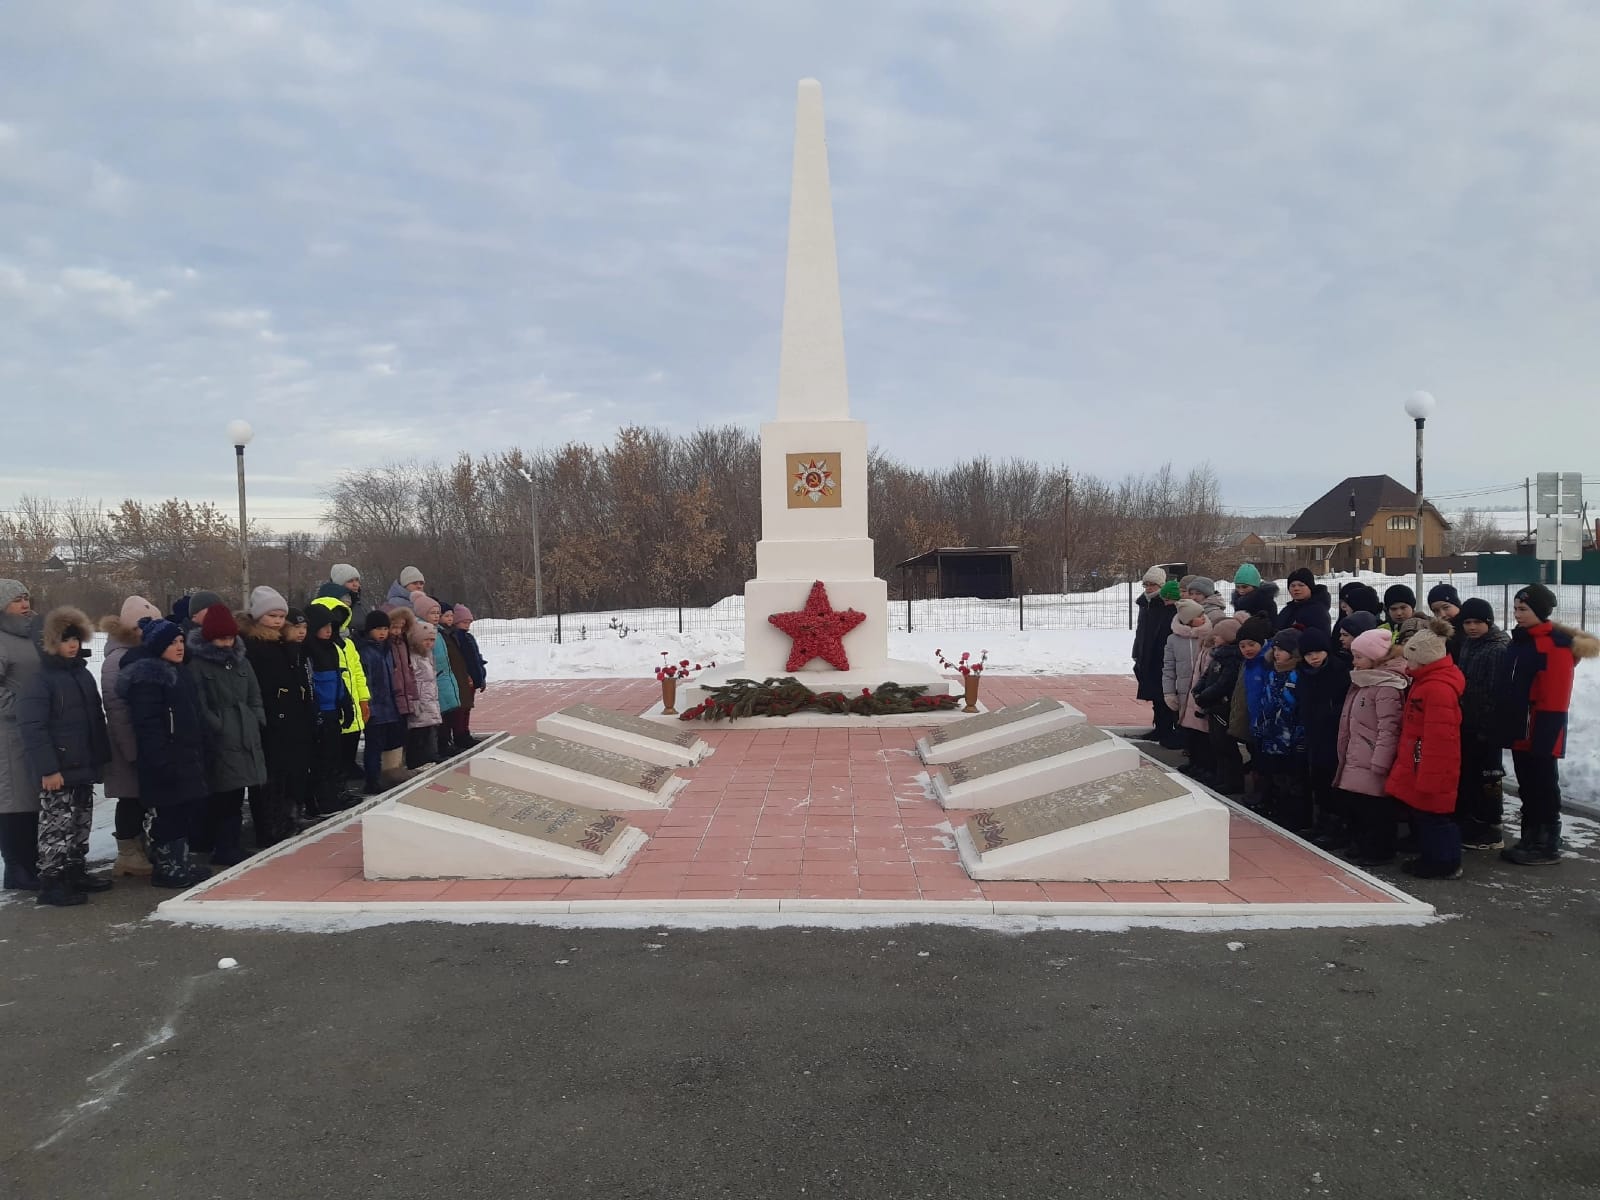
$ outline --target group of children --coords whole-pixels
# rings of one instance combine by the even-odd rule
[[[355,569],[341,563],[305,610],[293,609],[274,588],[257,587],[237,617],[213,591],[186,596],[168,617],[141,596],[128,597],[119,613],[100,622],[108,643],[98,688],[87,664],[92,623],[80,610],[64,606],[37,620],[21,583],[0,580],[0,636],[0,708],[15,713],[18,754],[0,737],[0,842],[6,888],[36,890],[40,905],[75,905],[112,884],[88,873],[86,863],[94,788],[100,782],[116,803],[117,875],[148,876],[157,887],[186,888],[210,876],[195,856],[209,853],[211,867],[242,862],[243,806],[248,799],[258,849],[361,800],[347,785],[358,778],[372,795],[404,782],[422,768],[475,745],[469,722],[475,695],[487,688],[487,672],[466,605],[444,605],[427,594],[421,571],[407,566],[383,607],[367,610]]]
[[[1453,585],[1439,584],[1427,596],[1431,617],[1418,615],[1412,589],[1396,584],[1381,599],[1369,585],[1351,581],[1340,590],[1337,622],[1326,590],[1304,569],[1289,575],[1289,601],[1279,609],[1275,589],[1248,563],[1236,575],[1231,617],[1212,580],[1198,575],[1170,581],[1159,566],[1146,574],[1134,654],[1141,698],[1152,701],[1157,720],[1149,736],[1188,753],[1184,771],[1360,866],[1381,866],[1395,861],[1402,824],[1416,853],[1401,868],[1422,878],[1459,878],[1463,848],[1493,850],[1519,866],[1559,863],[1560,803],[1558,761],[1562,756],[1576,661],[1600,654],[1600,638],[1552,622],[1556,597],[1536,583],[1515,593],[1513,633],[1500,630],[1487,600],[1462,600]],[[1521,837],[1507,848],[1502,835],[1504,751],[1510,749],[1522,803]]]

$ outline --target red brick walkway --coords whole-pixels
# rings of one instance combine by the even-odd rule
[[[326,836],[247,867],[194,897],[199,901],[534,901],[789,900],[1057,902],[1255,905],[1396,902],[1397,898],[1244,813],[1232,817],[1231,878],[1225,883],[1047,883],[971,880],[960,865],[951,830],[968,814],[943,810],[925,791],[926,773],[913,748],[921,730],[800,728],[752,730],[715,724],[701,729],[716,751],[699,766],[679,772],[691,781],[666,811],[628,813],[652,838],[622,873],[608,879],[494,880],[374,882],[363,879],[359,819]],[[530,731],[538,718],[579,699],[639,713],[657,693],[650,681],[600,679],[496,684],[483,699],[473,722],[478,729]],[[1132,680],[1113,676],[987,677],[983,695],[992,706],[1052,695],[1080,708],[1098,725],[1133,725],[1149,708],[1132,700]]]

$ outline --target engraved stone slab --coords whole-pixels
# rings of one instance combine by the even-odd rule
[[[630,714],[585,703],[570,706],[539,720],[536,725],[538,732],[603,751],[630,756],[658,766],[673,767],[694,765],[711,752],[711,748],[692,728],[679,723],[665,724]]]
[[[976,813],[957,829],[956,840],[963,864],[974,879],[1014,879],[1143,882],[1228,879],[1230,813],[1224,804],[1187,779],[1152,765],[1143,765]]]
[[[994,809],[980,811],[968,818],[967,829],[975,845],[985,852],[1186,795],[1188,790],[1164,771],[1142,768],[1119,773],[1093,782],[1071,786]]]
[[[937,766],[931,770],[932,791],[943,806],[949,808],[980,808],[1009,803],[1137,767],[1142,760],[1137,749],[1124,740],[1086,723],[1067,726]]]
[[[1095,726],[1079,724],[956,760],[941,767],[937,773],[954,784],[968,782],[1038,760],[1082,749],[1095,743],[1109,740],[1111,735]]]
[[[474,879],[604,877],[620,871],[648,838],[627,817],[518,788],[485,776],[477,770],[479,755],[463,764],[417,781],[361,815],[364,875],[373,879]]]
[[[979,716],[975,716],[956,725],[942,727],[933,731],[927,739],[931,746],[943,746],[983,735],[1044,716],[1058,713],[1077,717],[1073,724],[1083,721],[1083,714],[1055,699],[1044,697],[1019,705],[1012,705]]]
[[[634,756],[583,744],[544,732],[507,737],[470,758],[464,766],[476,778],[489,780],[562,801],[609,809],[667,808],[673,795],[688,782],[674,774],[670,765],[649,762]]]
[[[460,768],[434,777],[399,799],[411,807],[437,812],[546,841],[572,849],[602,857],[631,825],[627,817],[557,800],[486,780],[474,778],[468,770]]]

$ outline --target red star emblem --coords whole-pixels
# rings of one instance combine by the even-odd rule
[[[866,614],[854,609],[832,610],[825,586],[820,580],[813,583],[804,610],[769,615],[768,620],[793,638],[793,647],[786,664],[786,670],[793,672],[801,670],[813,659],[821,658],[836,670],[849,670],[849,661],[842,643],[842,637],[866,620]]]

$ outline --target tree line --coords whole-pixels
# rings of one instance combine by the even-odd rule
[[[536,452],[512,450],[437,462],[407,462],[347,471],[331,482],[321,535],[251,528],[251,583],[272,585],[297,602],[320,585],[333,561],[355,564],[369,590],[382,589],[407,563],[420,566],[437,595],[471,604],[480,615],[529,615],[535,611],[534,520],[537,513],[545,611],[675,605],[702,606],[739,592],[755,571],[754,546],[760,536],[759,437],[754,431],[726,425],[682,434],[630,425],[602,447],[578,443]],[[976,457],[945,468],[918,468],[874,449],[869,460],[869,522],[878,572],[896,594],[901,582],[895,564],[942,545],[1017,546],[1019,588],[1040,594],[1094,587],[1138,575],[1152,562],[1186,562],[1203,570],[1220,558],[1235,521],[1221,507],[1217,478],[1207,466],[1108,479],[1064,465]],[[24,579],[42,603],[76,603],[92,611],[109,611],[134,590],[161,604],[204,586],[231,597],[238,585],[237,523],[210,502],[124,500],[114,508],[31,495],[0,517],[0,572]]]

